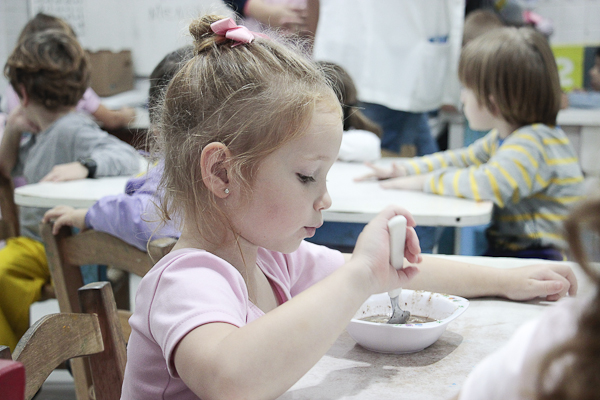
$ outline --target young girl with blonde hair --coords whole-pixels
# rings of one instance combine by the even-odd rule
[[[425,261],[419,265],[422,272],[411,281],[417,269],[407,264],[422,261],[413,218],[402,208],[390,207],[380,213],[361,233],[352,257],[304,241],[322,224],[322,212],[332,204],[326,186],[326,175],[338,155],[342,134],[342,111],[337,97],[319,68],[295,50],[217,16],[203,16],[189,26],[195,41],[195,56],[182,67],[167,87],[158,126],[160,154],[165,163],[160,187],[164,195],[161,206],[165,220],[177,221],[181,236],[174,250],[158,262],[140,283],[136,297],[122,399],[275,398],[287,390],[325,354],[357,310],[370,295],[413,283],[422,289],[474,296],[499,295],[519,300],[544,296],[551,301],[576,292],[576,282],[570,269],[542,266],[506,271],[460,263]],[[407,267],[398,273],[389,263],[388,220],[398,214],[406,215],[409,222],[405,251]]]
[[[173,398],[181,399],[212,398],[273,398],[283,393],[316,363],[336,339],[360,305],[372,294],[404,285],[417,271],[413,266],[398,272],[389,265],[387,221],[396,214],[405,214],[412,226],[415,222],[407,212],[398,207],[386,209],[367,226],[351,259],[344,265],[342,254],[304,242],[322,223],[322,211],[332,203],[326,188],[325,175],[337,157],[342,134],[342,112],[337,98],[316,65],[283,45],[236,26],[232,20],[207,15],[191,23],[190,31],[195,40],[196,54],[175,76],[166,91],[159,140],[164,158],[164,214],[181,222],[181,236],[174,250],[160,261],[143,279],[136,295],[136,311],[130,321],[133,330],[128,347],[128,360],[122,398],[130,399]],[[410,262],[420,261],[418,243],[414,230],[408,229],[405,255]]]

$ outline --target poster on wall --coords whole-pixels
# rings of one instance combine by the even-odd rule
[[[597,50],[600,45],[582,46],[584,45],[568,45],[552,46],[553,51],[559,72],[561,87],[565,92],[582,89],[589,90],[590,86],[589,70],[594,66]]]

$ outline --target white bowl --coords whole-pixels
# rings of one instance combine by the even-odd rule
[[[431,318],[437,320],[433,322],[396,325],[363,321],[359,319],[371,316],[385,314],[391,316],[392,312],[390,298],[387,293],[372,295],[359,309],[347,327],[347,331],[355,341],[363,347],[376,352],[398,354],[417,352],[433,344],[441,336],[449,322],[461,315],[467,308],[470,302],[466,299],[458,296],[421,291],[403,289],[399,300],[401,309],[409,311],[413,314]]]

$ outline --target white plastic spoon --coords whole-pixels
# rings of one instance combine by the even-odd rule
[[[404,252],[406,233],[407,219],[403,216],[394,216],[388,223],[388,227],[390,234],[390,262],[393,267],[398,270],[403,268]],[[399,303],[399,296],[402,291],[402,287],[388,292],[390,299],[393,311],[391,318],[386,322],[389,324],[405,324],[410,316],[410,312],[401,309]]]

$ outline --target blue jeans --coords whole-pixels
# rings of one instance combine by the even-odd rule
[[[417,151],[417,155],[421,156],[433,153],[439,151],[439,147],[433,137],[429,126],[427,113],[414,113],[390,109],[382,105],[362,102],[360,106],[364,107],[363,112],[366,116],[381,126],[383,133],[381,144],[382,149],[386,149],[395,152],[399,153],[402,147],[406,145],[414,145]]]

